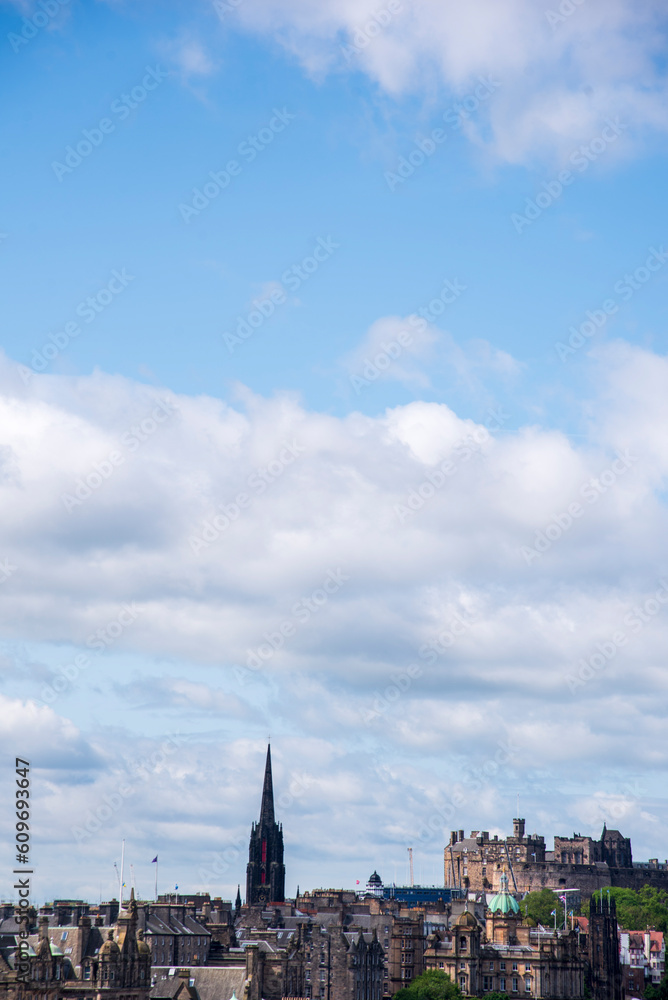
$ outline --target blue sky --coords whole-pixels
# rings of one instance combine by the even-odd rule
[[[588,0],[560,19],[528,0],[456,6],[423,0],[392,5],[243,0],[239,5],[78,2],[45,7],[23,0],[1,4],[5,193],[2,211],[2,528],[3,675],[8,754],[27,725],[33,743],[43,896],[110,893],[110,863],[124,834],[137,858],[163,850],[165,878],[230,896],[243,876],[243,859],[211,885],[197,873],[200,856],[245,833],[257,807],[266,733],[274,740],[277,781],[297,787],[285,815],[295,885],[348,884],[376,867],[390,877],[430,816],[471,769],[495,759],[500,739],[521,747],[451,825],[506,830],[520,790],[529,826],[546,834],[617,825],[632,836],[638,858],[661,855],[665,808],[665,625],[657,612],[616,651],[601,675],[573,687],[573,670],[610,638],[631,607],[652,599],[668,569],[665,550],[666,398],[665,23],[659,3]],[[79,856],[71,819],[97,805],[136,763],[178,729],[190,739],[151,772],[150,795],[130,799],[86,844],[76,886],[53,859]],[[44,693],[96,629],[116,620],[125,602],[139,614],[55,700]],[[350,578],[303,622],[290,610],[337,570]],[[251,651],[288,620],[297,630],[256,672],[241,669]],[[432,663],[419,652],[458,617],[468,624]],[[372,706],[413,662],[422,666],[395,704]],[[425,873],[440,870],[441,833],[420,847]],[[202,805],[202,773],[226,807]],[[234,160],[225,189],[205,186]],[[593,476],[602,482],[592,501],[582,492]]]

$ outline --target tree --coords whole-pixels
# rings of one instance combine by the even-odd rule
[[[549,889],[544,889],[526,895],[520,904],[521,910],[528,918],[549,928],[554,925],[554,918],[551,911],[557,910],[557,926],[563,926],[564,913],[563,906],[553,891]]]
[[[489,993],[485,993],[485,1000],[511,1000],[507,993],[503,993],[496,991]]]
[[[615,899],[618,925],[625,930],[639,930],[643,931],[648,927],[662,931],[665,935],[668,931],[668,891],[657,889],[646,884],[637,890],[613,887],[604,890],[604,894],[609,893],[611,897]],[[581,912],[587,917],[589,911],[589,902],[583,905]]]
[[[658,986],[649,985],[645,991],[644,996],[645,1000],[668,1000],[668,977],[664,977]]]
[[[410,985],[399,990],[394,996],[394,1000],[460,1000],[462,994],[459,988],[450,978],[447,974],[439,970],[432,969],[415,978]]]

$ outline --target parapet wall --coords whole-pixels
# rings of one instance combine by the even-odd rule
[[[565,888],[580,888],[585,895],[590,895],[599,889],[613,886],[637,890],[647,884],[655,888],[668,890],[668,870],[629,868],[611,868],[602,864],[590,865],[565,864],[550,862],[538,863],[527,862],[512,866],[519,892],[539,891],[545,887],[556,891]]]

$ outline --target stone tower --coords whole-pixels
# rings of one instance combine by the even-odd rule
[[[249,859],[247,867],[246,894],[246,904],[250,906],[257,905],[266,906],[270,903],[282,903],[285,899],[284,891],[285,879],[284,852],[282,826],[275,822],[270,747],[268,745],[259,822],[252,825],[249,848]]]
[[[614,898],[604,898],[595,893],[590,900],[589,935],[589,974],[591,994],[594,1000],[622,1000],[623,996],[622,976],[619,952],[618,929],[616,917],[616,906]]]

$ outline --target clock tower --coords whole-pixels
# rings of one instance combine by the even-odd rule
[[[270,746],[268,746],[266,761],[259,822],[252,825],[249,848],[249,859],[247,867],[246,894],[246,904],[250,906],[267,906],[272,903],[282,903],[285,899],[285,880],[284,851],[282,826],[275,822]]]

